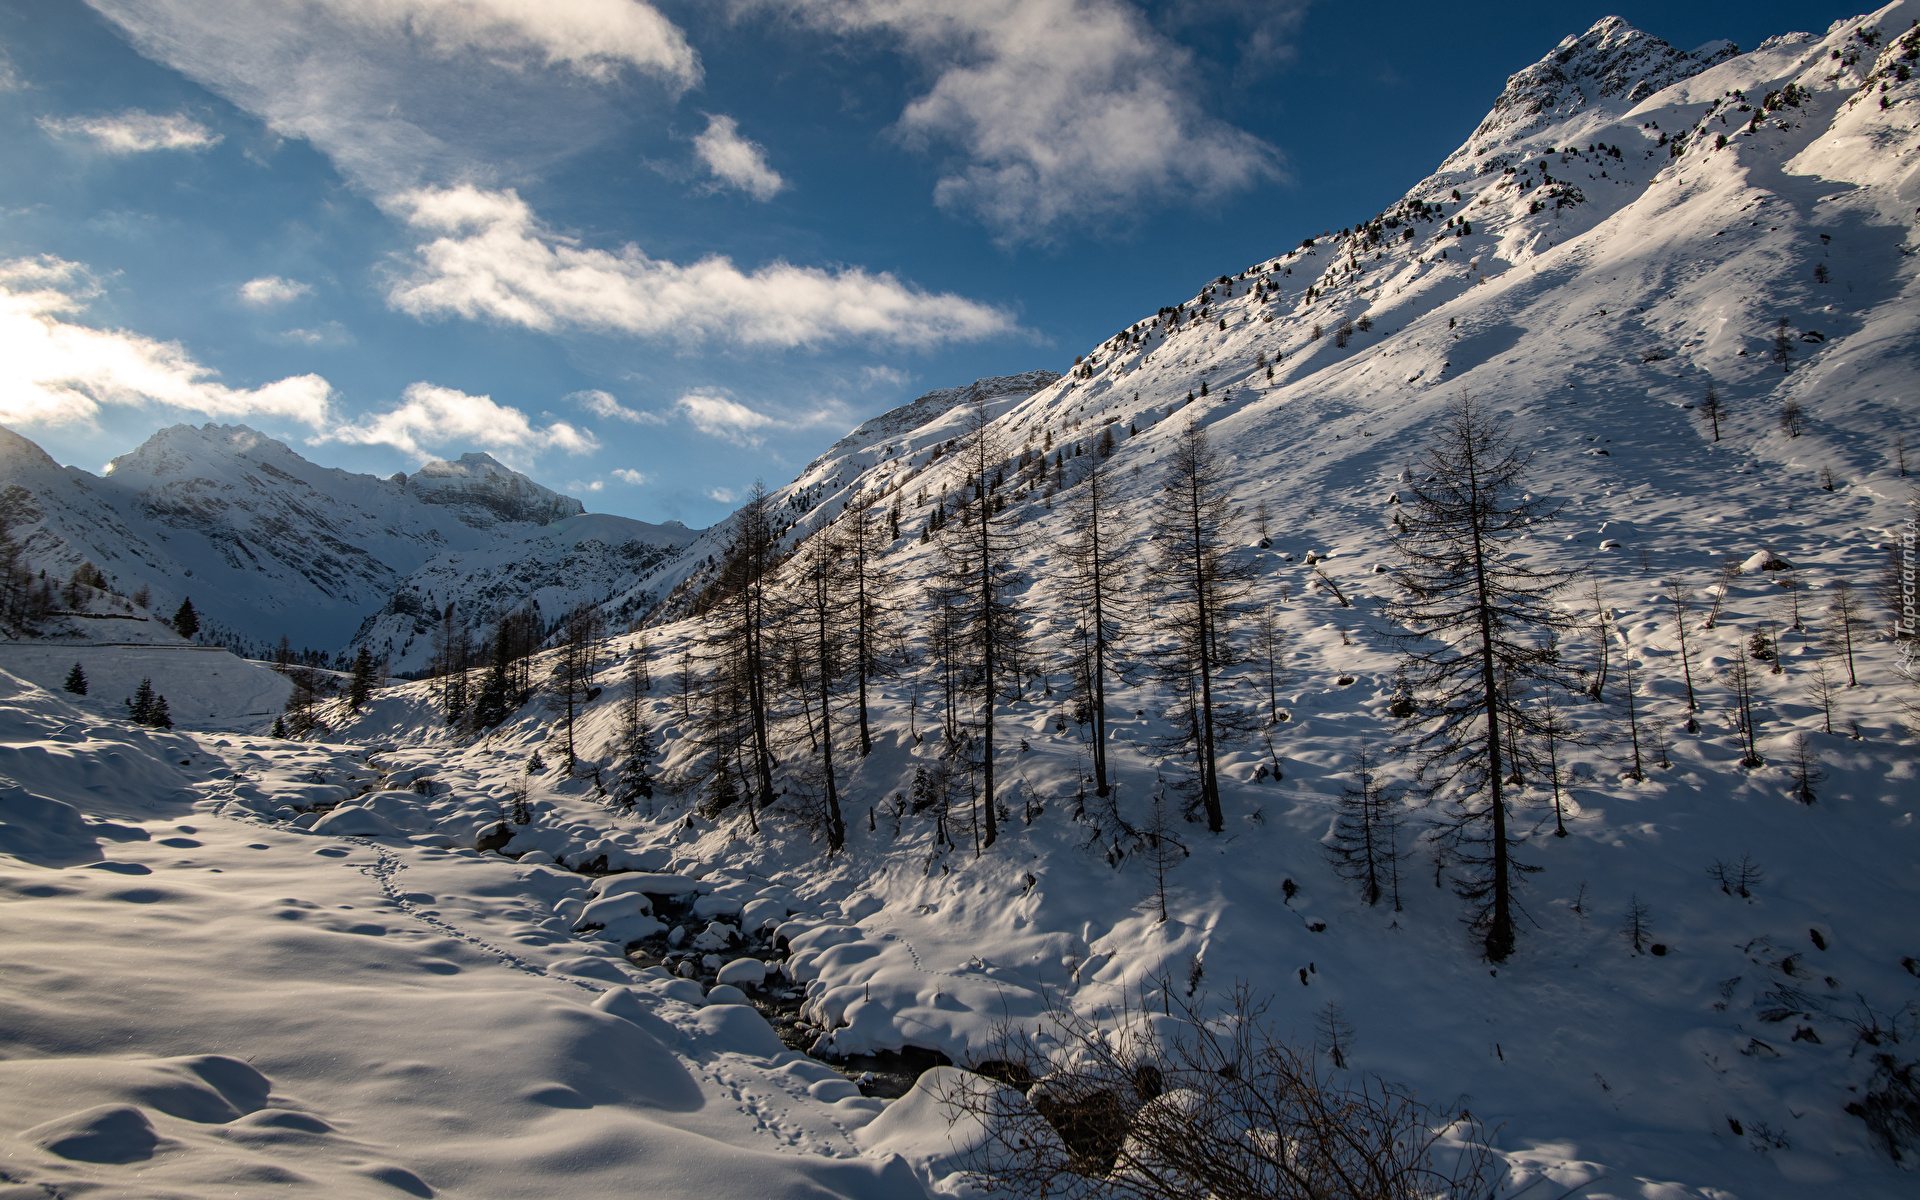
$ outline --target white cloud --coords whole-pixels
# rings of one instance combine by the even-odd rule
[[[599,443],[592,433],[558,420],[543,428],[535,428],[522,410],[498,404],[485,395],[477,396],[424,382],[417,382],[405,388],[399,405],[384,413],[368,414],[357,423],[341,425],[312,440],[316,443],[328,441],[388,445],[424,461],[434,457],[429,447],[476,445],[490,450],[534,452],[556,448],[574,455],[598,450]]]
[[[883,365],[863,367],[861,371],[862,386],[869,388],[876,386],[904,387],[911,382],[911,376],[905,371]]]
[[[613,252],[583,248],[542,227],[516,193],[463,186],[407,193],[395,205],[412,228],[433,237],[415,248],[411,270],[393,281],[387,301],[416,317],[482,317],[551,332],[572,328],[693,342],[712,340],[748,346],[808,346],[856,339],[915,347],[976,340],[1015,328],[1005,311],[951,294],[925,292],[886,273],[871,275],[854,267],[831,271],[776,262],[747,273],[719,254],[685,265],[652,259],[632,245]]]
[[[567,485],[567,492],[579,492],[596,493],[604,490],[605,485],[603,480],[596,479],[590,482],[583,482],[578,480],[572,481]]]
[[[639,486],[645,484],[648,479],[647,475],[639,471],[627,468],[615,468],[610,473],[618,480],[631,486]]]
[[[1009,240],[1041,238],[1061,223],[1123,214],[1140,200],[1240,189],[1281,176],[1278,152],[1264,141],[1206,114],[1192,97],[1198,88],[1187,51],[1152,28],[1140,11],[1121,0],[836,0],[742,0],[746,4],[779,9],[832,32],[886,36],[937,73],[929,91],[907,105],[896,132],[911,145],[954,143],[966,160],[942,176],[934,194],[941,206],[972,212]]]
[[[679,28],[643,0],[308,0],[295,4],[242,0],[87,0],[120,28],[140,52],[198,81],[265,122],[280,136],[308,139],[351,179],[377,196],[424,183],[481,177],[488,172],[528,176],[600,139],[623,119],[614,104],[622,99],[617,88],[583,89],[580,82],[608,83],[631,71],[656,80],[673,96],[699,83],[703,74],[696,54]]]
[[[835,401],[828,401],[809,412],[785,416],[775,416],[757,410],[713,389],[691,391],[676,401],[675,407],[686,420],[702,433],[727,440],[744,448],[757,448],[765,444],[768,434],[777,431],[793,431],[822,426],[844,428],[849,420],[845,407]]]
[[[565,398],[584,408],[591,413],[604,419],[615,419],[637,424],[665,425],[668,419],[653,412],[633,409],[622,404],[609,393],[598,389],[589,389],[571,394]]]
[[[159,150],[200,151],[218,144],[223,138],[197,121],[183,114],[154,114],[135,109],[108,116],[85,118],[43,118],[39,123],[47,132],[59,136],[78,136],[91,139],[101,150],[111,154],[131,154]]]
[[[167,407],[224,419],[271,416],[321,428],[328,422],[333,390],[324,378],[311,374],[286,378],[251,389],[235,389],[214,381],[218,373],[194,360],[180,343],[159,341],[126,331],[97,329],[62,319],[80,312],[97,292],[81,265],[47,256],[0,262],[0,421],[52,425],[93,422],[104,406]]]
[[[768,201],[786,186],[785,179],[767,164],[763,147],[739,134],[737,123],[731,116],[712,114],[706,130],[695,139],[696,154],[720,183],[740,189],[759,201]]]
[[[736,494],[732,489],[724,487],[715,487],[708,490],[707,494],[709,498],[721,503],[732,503],[736,498]]]
[[[651,259],[632,244],[615,252],[584,247],[543,228],[517,193],[466,186],[410,192],[395,205],[415,231],[432,238],[416,248],[410,270],[391,284],[389,303],[419,317],[450,315],[492,319],[547,332],[573,328],[697,342],[710,339],[751,346],[794,347],[860,339],[921,347],[1006,333],[1015,327],[1008,313],[949,293],[926,293],[891,276],[848,267],[835,272],[777,262],[746,273],[720,255],[683,265]]]
[[[783,424],[779,420],[726,397],[710,393],[694,392],[679,398],[676,406],[697,429],[704,433],[722,438],[744,447],[757,447],[765,442],[759,431]]]
[[[352,345],[356,340],[350,331],[337,321],[328,321],[316,327],[290,329],[270,336],[273,340],[286,344],[320,348],[336,348]]]
[[[239,299],[244,303],[258,307],[273,307],[312,293],[312,286],[306,283],[277,276],[265,276],[249,280],[238,289]]]

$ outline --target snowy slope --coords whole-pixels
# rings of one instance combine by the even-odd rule
[[[597,1195],[901,1198],[924,1194],[904,1163],[863,1160],[848,1136],[879,1109],[828,1068],[783,1048],[763,1020],[743,1006],[703,1003],[699,986],[631,969],[603,947],[576,942],[551,910],[585,894],[587,881],[568,872],[444,849],[446,836],[343,837],[260,816],[283,804],[337,806],[394,776],[364,749],[146,732],[108,721],[0,672],[0,895],[11,933],[0,948],[0,1169],[12,1191],[114,1197],[280,1196],[300,1187],[326,1196],[571,1197]],[[406,787],[416,767],[387,796],[426,815],[426,799]]]
[[[511,543],[522,558],[552,552],[557,570],[581,536],[561,530],[550,544],[537,541],[551,524],[582,518],[581,502],[550,491],[480,453],[425,465],[417,473],[382,479],[314,465],[285,445],[243,426],[179,426],[159,431],[136,451],[116,458],[102,477],[57,465],[30,441],[0,429],[0,485],[6,485],[30,563],[61,578],[86,559],[95,562],[123,594],[150,587],[154,612],[169,613],[188,595],[194,598],[209,637],[263,653],[284,633],[300,646],[334,653],[398,593],[433,597],[440,604],[469,597],[433,590],[465,579],[439,556],[472,553]],[[599,516],[588,525],[610,546],[638,545],[669,550],[685,539],[677,528]],[[513,588],[504,578],[488,577],[470,585],[492,605]],[[398,623],[382,632],[397,648],[407,640]],[[546,583],[536,581],[509,601],[517,604]],[[409,576],[434,565],[420,584]]]
[[[387,656],[394,672],[418,672],[429,666],[436,611],[452,603],[460,614],[485,626],[502,613],[531,601],[550,623],[583,604],[602,606],[618,628],[652,608],[659,594],[634,584],[635,579],[656,578],[680,560],[682,550],[701,535],[675,521],[657,525],[606,514],[580,514],[478,549],[443,551],[399,582],[387,604],[363,623],[351,646],[367,645],[376,656]]]
[[[1470,142],[1383,214],[1226,276],[1087,353],[1073,375],[995,406],[1009,445],[1084,449],[1115,419],[1120,508],[1137,524],[1158,489],[1157,455],[1183,421],[1200,420],[1228,463],[1261,603],[1275,603],[1290,640],[1279,784],[1256,741],[1228,755],[1228,835],[1211,840],[1195,826],[1167,925],[1135,908],[1149,886],[1123,827],[1190,767],[1157,751],[1168,697],[1140,672],[1112,695],[1120,799],[1105,813],[1084,793],[1085,745],[1059,694],[1005,703],[1008,834],[979,859],[894,800],[939,753],[925,682],[906,677],[882,688],[879,749],[843,768],[852,844],[841,862],[823,865],[798,821],[689,817],[690,794],[669,799],[649,829],[676,869],[728,872],[750,904],[803,877],[797,900],[842,906],[790,959],[824,1052],[920,1046],[969,1062],[1002,1017],[1031,1017],[1051,986],[1088,1010],[1204,963],[1203,987],[1244,979],[1274,997],[1276,1019],[1309,1040],[1320,1006],[1336,1000],[1361,1031],[1356,1062],[1438,1099],[1468,1092],[1512,1168],[1503,1195],[1547,1175],[1590,1196],[1903,1196],[1912,1184],[1843,1109],[1870,1083],[1873,1051],[1850,1022],[1913,1018],[1912,913],[1920,896],[1912,739],[1902,726],[1895,646],[1874,636],[1827,732],[1806,688],[1835,581],[1871,591],[1912,489],[1894,461],[1893,438],[1916,414],[1913,176],[1920,84],[1898,78],[1912,3],[1746,53],[1682,54],[1615,20],[1602,23],[1520,74]],[[1536,787],[1527,797],[1527,924],[1518,956],[1496,970],[1479,960],[1426,853],[1408,859],[1403,913],[1368,909],[1330,876],[1320,846],[1356,746],[1390,740],[1391,657],[1377,632],[1391,492],[1446,402],[1465,391],[1504,414],[1536,457],[1533,482],[1565,510],[1527,549],[1541,561],[1591,569],[1612,616],[1616,652],[1638,663],[1646,715],[1672,723],[1681,713],[1675,634],[1658,581],[1679,576],[1705,592],[1721,557],[1770,550],[1795,564],[1808,630],[1784,632],[1784,674],[1761,676],[1762,769],[1741,771],[1722,670],[1787,599],[1772,575],[1751,571],[1729,588],[1715,629],[1694,631],[1703,732],[1673,735],[1672,764],[1633,784],[1609,747],[1579,751],[1565,841]],[[852,489],[903,500],[906,520],[888,566],[903,579],[909,638],[925,629],[916,598],[934,563],[916,534],[947,479],[927,451],[958,428],[953,412],[849,442],[776,495],[789,519],[833,517]],[[1061,524],[1038,489],[1013,498],[1033,530],[1024,600],[1037,639],[1059,611],[1046,556]],[[600,828],[589,792],[520,841],[569,862],[591,861]],[[366,735],[445,744],[424,690],[405,689],[367,715]],[[1813,808],[1789,799],[1788,743],[1810,736],[1826,777]],[[467,755],[520,760],[550,732],[532,709]],[[1751,901],[1719,891],[1705,869],[1748,853],[1767,875]],[[1636,954],[1616,930],[1635,896],[1650,906],[1665,955]],[[675,768],[698,759],[664,697],[653,710]],[[659,680],[695,627],[670,624],[650,636]],[[1718,444],[1694,409],[1711,381],[1730,411]],[[602,700],[581,741],[603,763],[614,714]],[[1314,551],[1354,608],[1321,591],[1302,560]],[[925,1148],[924,1131],[880,1131],[875,1150]],[[1254,710],[1255,670],[1243,664],[1229,690]],[[1809,414],[1799,438],[1776,422],[1788,399]],[[1779,318],[1788,318],[1790,373],[1772,359]],[[1578,720],[1594,733],[1613,727],[1612,711],[1587,705]],[[784,761],[805,762],[806,731],[786,729]],[[1270,512],[1268,549],[1253,526],[1262,501]]]
[[[788,484],[768,490],[769,505],[789,547],[839,516],[854,495],[862,492],[883,499],[922,471],[934,456],[934,447],[959,434],[964,411],[981,400],[999,414],[1061,379],[1057,372],[1038,369],[1009,376],[981,378],[963,386],[936,389],[866,422],[835,443]],[[720,522],[693,541],[676,561],[648,573],[618,601],[623,610],[649,612],[657,622],[683,615],[686,603],[704,586],[728,542],[728,522]]]

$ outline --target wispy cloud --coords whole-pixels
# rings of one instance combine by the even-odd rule
[[[285,344],[319,348],[337,348],[353,345],[356,339],[348,329],[337,321],[328,321],[316,327],[290,329],[270,336],[272,340]]]
[[[707,340],[754,346],[797,347],[858,340],[924,347],[1006,333],[1015,327],[1008,313],[953,294],[924,292],[887,274],[847,268],[834,272],[777,262],[747,273],[720,255],[684,265],[652,259],[632,244],[614,251],[582,247],[542,227],[517,193],[466,186],[409,192],[394,205],[413,230],[431,239],[420,244],[387,295],[392,306],[420,317],[451,315],[491,319],[544,331],[579,329],[697,342]]]
[[[82,265],[47,256],[0,262],[0,421],[50,425],[86,424],[95,420],[104,406],[165,407],[223,419],[272,416],[322,429],[330,421],[333,390],[324,378],[310,374],[286,378],[249,389],[236,389],[217,382],[217,372],[195,360],[180,343],[155,340],[132,332],[94,328],[68,319],[82,312],[98,291]]]
[[[452,446],[468,447],[477,446],[496,451],[532,453],[553,448],[574,455],[598,450],[599,443],[592,433],[557,420],[544,427],[534,427],[522,410],[496,403],[484,395],[474,395],[424,382],[417,382],[404,389],[400,404],[385,412],[368,414],[355,423],[339,425],[312,439],[315,444],[331,441],[371,445],[387,445],[424,461],[434,457],[433,448]]]
[[[1122,0],[979,0],[959,5],[940,0],[743,0],[746,5],[785,11],[824,30],[887,37],[934,72],[933,85],[903,111],[896,131],[909,146],[956,145],[963,159],[939,179],[934,196],[941,206],[974,214],[1008,241],[1045,239],[1059,225],[1128,214],[1142,201],[1241,189],[1281,176],[1279,153],[1263,140],[1206,114],[1198,103],[1189,52],[1151,27],[1138,9]]]
[[[702,389],[685,394],[676,401],[675,409],[697,430],[710,436],[718,437],[744,448],[757,448],[765,444],[770,434],[780,431],[794,431],[823,426],[844,426],[848,420],[845,408],[837,403],[827,403],[809,412],[792,415],[772,415],[753,408],[716,389]]]
[[[189,76],[262,120],[278,135],[308,140],[354,182],[376,196],[436,181],[527,176],[599,139],[620,121],[615,87],[581,87],[638,74],[675,96],[702,80],[700,60],[678,27],[643,0],[308,0],[288,5],[246,0],[87,0],[120,28],[140,52]]]
[[[117,114],[95,117],[43,118],[39,123],[48,133],[63,137],[80,137],[88,139],[99,149],[109,154],[131,154],[162,150],[195,151],[207,149],[219,143],[223,138],[194,119],[183,114],[154,114],[138,110],[130,110]]]
[[[787,185],[783,177],[767,164],[763,147],[739,134],[735,118],[712,113],[706,130],[695,139],[696,154],[720,184],[736,188],[761,201],[769,201]]]
[[[242,302],[255,307],[274,307],[312,293],[311,284],[278,276],[263,276],[248,281],[239,287],[238,296]]]
[[[649,411],[633,409],[622,404],[611,394],[599,389],[589,389],[570,394],[566,399],[584,408],[589,412],[604,419],[614,419],[636,424],[663,425],[668,423],[668,418]]]
[[[722,503],[732,503],[736,498],[735,490],[725,487],[715,487],[708,490],[706,494],[712,500]]]
[[[649,477],[640,471],[628,468],[615,468],[610,472],[614,478],[628,485],[637,486],[645,484]]]

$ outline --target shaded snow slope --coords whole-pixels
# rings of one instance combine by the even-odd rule
[[[103,476],[58,466],[29,440],[0,429],[0,480],[31,564],[58,578],[90,559],[123,594],[148,586],[154,612],[168,613],[190,595],[201,613],[206,637],[261,655],[285,633],[299,646],[334,653],[385,606],[392,616],[429,603],[518,604],[552,583],[448,565],[444,557],[514,545],[513,555],[531,560],[552,549],[548,577],[562,571],[579,535],[562,529],[551,547],[540,540],[550,523],[583,520],[580,501],[552,492],[480,453],[385,479],[314,465],[285,445],[241,425],[161,429],[136,451],[115,459]],[[681,528],[596,516],[586,525],[612,549],[665,554],[685,540]],[[392,640],[397,654],[413,631],[409,619],[380,630],[376,651]]]
[[[750,1007],[704,1003],[701,986],[634,970],[600,946],[575,940],[555,912],[586,893],[587,881],[568,872],[446,849],[446,836],[345,837],[273,819],[273,808],[338,806],[334,824],[384,795],[428,828],[429,812],[487,801],[470,776],[448,773],[458,791],[437,806],[412,789],[367,792],[391,777],[417,774],[351,747],[149,733],[99,718],[0,671],[0,897],[11,932],[0,948],[0,1168],[14,1190],[109,1197],[278,1196],[302,1188],[330,1196],[565,1197],[597,1195],[899,1198],[924,1194],[904,1163],[862,1159],[849,1136],[879,1109],[828,1068],[786,1050]]]

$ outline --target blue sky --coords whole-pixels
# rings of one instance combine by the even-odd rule
[[[0,421],[90,470],[174,421],[244,422],[283,438],[314,461],[383,474],[480,448],[607,513],[707,525],[757,476],[778,484],[859,421],[932,388],[1043,366],[1061,371],[1079,351],[1218,275],[1380,210],[1465,139],[1511,74],[1610,13],[1685,49],[1722,36],[1749,48],[1773,33],[1819,29],[1862,10],[1814,4],[1343,5],[1242,0],[711,0],[0,0]]]

